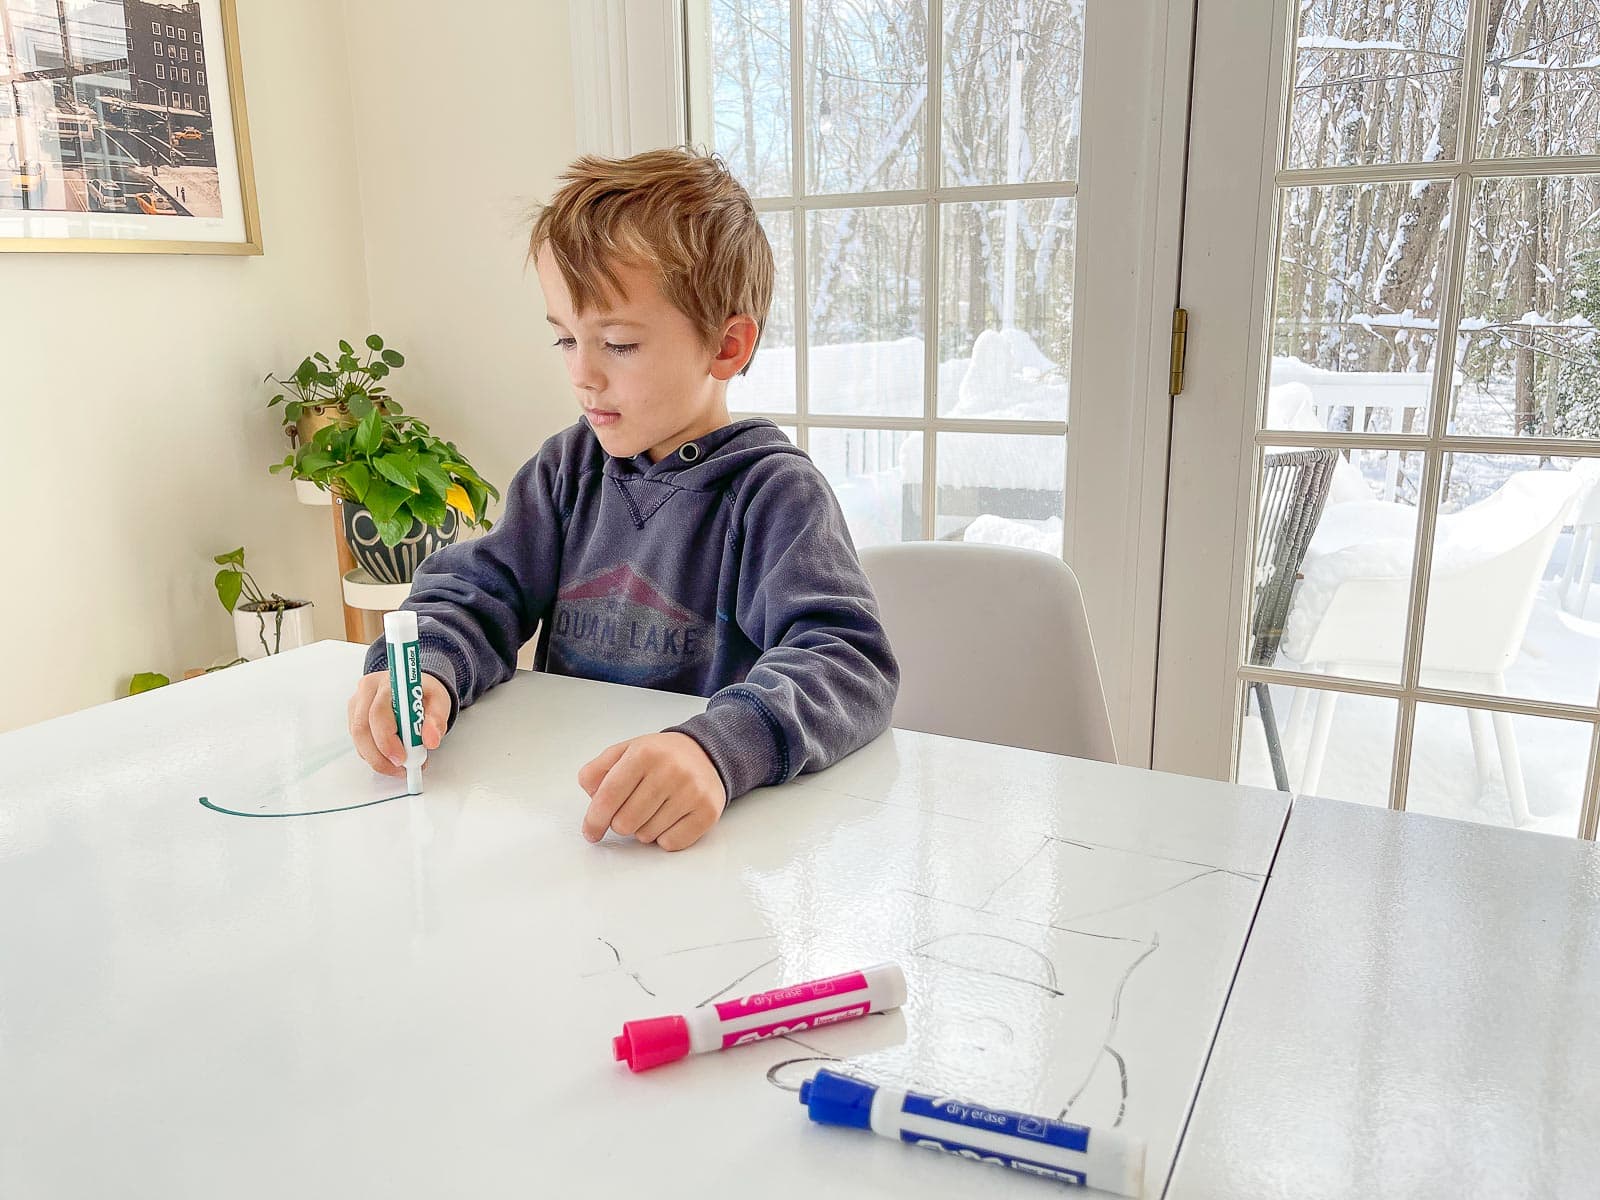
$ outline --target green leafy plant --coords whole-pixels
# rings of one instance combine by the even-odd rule
[[[245,549],[241,546],[234,551],[214,556],[213,561],[221,567],[213,579],[220,603],[230,613],[234,612],[242,595],[246,602],[246,610],[257,614],[260,628],[259,635],[263,649],[268,654],[276,653],[281,647],[283,613],[288,609],[301,607],[305,602],[288,599],[276,593],[265,593],[245,567]],[[272,646],[268,646],[266,634],[266,616],[269,612],[274,614],[275,634]]]
[[[339,418],[349,417],[351,400],[362,398],[398,414],[402,409],[388,394],[382,382],[392,371],[404,366],[406,358],[397,351],[386,347],[381,337],[374,333],[365,339],[366,356],[358,359],[356,349],[347,341],[339,340],[337,358],[332,359],[319,351],[305,358],[287,379],[270,372],[264,379],[285,388],[268,401],[268,407],[283,405],[282,420],[286,426],[293,426],[308,412],[332,409]]]
[[[381,541],[394,547],[408,534],[415,520],[436,528],[445,523],[449,508],[455,508],[467,526],[492,527],[485,513],[490,498],[499,499],[500,492],[477,473],[454,443],[438,439],[423,421],[400,412],[392,402],[376,403],[369,393],[351,393],[345,401],[350,419],[319,428],[310,441],[270,468],[273,473],[290,469],[294,478],[306,479],[350,502],[363,505],[372,513]]]
[[[172,682],[167,675],[156,672],[138,672],[133,675],[128,686],[127,695],[131,696],[168,685]]]

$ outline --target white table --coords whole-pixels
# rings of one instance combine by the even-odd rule
[[[612,837],[595,846],[581,840],[577,768],[610,742],[677,721],[703,704],[698,699],[532,674],[520,675],[467,712],[429,767],[425,797],[399,800],[347,750],[343,710],[362,648],[327,642],[0,737],[0,1197],[528,1196],[1047,1196],[1057,1185],[809,1122],[792,1091],[821,1058],[844,1057],[866,1075],[1127,1130],[1149,1140],[1147,1196],[1161,1195],[1285,817],[1286,798],[1272,793],[897,731],[827,772],[739,800],[702,844],[678,856]],[[888,959],[905,966],[911,997],[903,1012],[629,1074],[608,1052],[622,1022]]]
[[[1600,850],[1593,844],[1304,797],[1296,800],[1167,1195],[1170,1200],[1321,1198],[1593,1197],[1600,1181]]]

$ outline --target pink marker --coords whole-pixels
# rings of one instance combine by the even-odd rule
[[[688,1014],[625,1022],[622,1035],[613,1039],[614,1057],[636,1073],[694,1053],[702,1053],[848,1020],[900,1007],[906,999],[906,983],[900,966],[888,962],[856,972],[782,988],[693,1010]]]

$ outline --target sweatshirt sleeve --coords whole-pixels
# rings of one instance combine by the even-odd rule
[[[759,483],[739,520],[740,558],[735,621],[762,652],[744,680],[720,690],[709,699],[706,711],[673,728],[696,739],[717,768],[731,800],[759,786],[784,782],[803,772],[821,771],[875,738],[888,727],[899,681],[899,669],[880,621],[876,600],[860,565],[841,510],[825,479],[808,460],[789,458],[777,474]]]
[[[560,463],[559,443],[554,438],[518,471],[507,491],[504,514],[492,530],[481,537],[448,545],[428,556],[419,567],[402,608],[417,612],[421,669],[441,679],[451,695],[450,721],[488,690],[512,676],[520,647],[530,638],[553,601],[560,569],[561,533],[556,493]],[[368,673],[387,669],[387,651],[382,637],[369,646],[364,668]]]

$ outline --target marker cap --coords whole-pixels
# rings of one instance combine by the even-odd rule
[[[810,1118],[815,1122],[867,1129],[871,1129],[871,1108],[877,1089],[874,1085],[821,1068],[812,1079],[801,1083],[799,1100],[807,1106]]]
[[[386,640],[395,642],[414,641],[418,640],[418,631],[417,614],[411,610],[397,609],[384,614],[384,623]]]
[[[687,1023],[683,1016],[671,1016],[631,1021],[624,1024],[622,1035],[612,1040],[615,1061],[625,1061],[632,1072],[639,1072],[686,1056],[690,1050],[690,1037]]]

